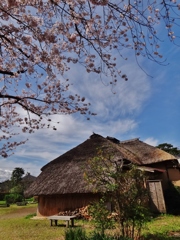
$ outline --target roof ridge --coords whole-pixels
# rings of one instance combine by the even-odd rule
[[[119,142],[120,144],[120,140],[114,137],[107,136],[106,139],[107,139],[113,142],[118,144]]]
[[[133,138],[135,139],[123,140],[125,141],[120,141],[120,143],[125,143],[132,142],[140,139],[138,138]]]

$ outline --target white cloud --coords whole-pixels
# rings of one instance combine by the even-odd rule
[[[158,140],[153,138],[154,137],[150,137],[144,140],[144,142],[148,144],[153,146],[157,146],[159,141]]]
[[[99,117],[107,119],[111,118],[112,119],[121,115],[122,116],[136,112],[137,113],[142,107],[144,103],[150,96],[151,92],[151,88],[149,78],[136,64],[129,61],[127,61],[126,64],[120,66],[123,72],[128,73],[129,79],[128,81],[124,81],[120,76],[116,85],[117,86],[111,86],[108,82],[110,80],[104,79],[99,79],[98,76],[92,73],[90,74],[86,74],[84,68],[79,71],[73,65],[71,70],[73,73],[73,80],[71,75],[69,77],[73,82],[73,87],[72,91],[86,97],[87,101],[91,103],[91,107],[92,111],[97,113]]]
[[[130,119],[109,121],[108,123],[104,123],[100,124],[94,120],[95,121],[89,121],[76,117],[72,115],[64,115],[62,116],[58,116],[58,120],[60,123],[57,127],[57,131],[50,129],[46,129],[40,130],[34,134],[29,135],[29,141],[24,145],[16,149],[15,154],[10,157],[6,159],[0,159],[0,166],[3,166],[3,170],[8,169],[12,171],[15,167],[22,167],[27,173],[27,171],[36,176],[40,173],[40,168],[50,161],[61,155],[67,151],[88,139],[90,135],[94,132],[98,133],[105,137],[110,136],[118,137],[126,132],[136,128],[136,122]]]
[[[0,182],[2,182],[6,180],[10,179],[11,175],[12,172],[9,170],[0,169]]]
[[[17,167],[23,168],[25,171],[26,172],[30,172],[32,176],[33,175],[35,176],[39,175],[40,171],[40,169],[39,165],[34,163],[34,162],[27,161],[23,162],[22,161],[12,157],[12,155],[10,158],[4,159],[0,159],[0,182],[4,181],[5,180],[10,179],[12,171]]]

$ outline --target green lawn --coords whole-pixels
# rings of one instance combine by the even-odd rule
[[[50,220],[33,220],[29,218],[34,215],[36,211],[37,205],[33,204],[30,204],[26,206],[20,206],[12,205],[6,208],[0,208],[0,240],[64,240],[64,235],[65,225],[63,225],[64,221],[60,226],[54,227],[56,226],[50,227]],[[145,240],[180,240],[180,216],[175,216],[163,215],[153,219],[147,226],[147,227],[144,231]],[[85,228],[87,232],[91,231],[93,229],[92,226],[89,222],[76,220],[75,223],[75,227],[80,226]]]
[[[1,234],[0,239],[3,240],[42,240],[46,239],[53,240],[62,240],[64,232],[63,228],[57,227],[51,227],[49,226],[49,222],[45,220],[36,220],[20,219],[19,218],[15,219],[3,220],[0,224],[0,230]]]
[[[152,220],[147,226],[147,227],[144,232],[144,234],[147,238],[145,239],[152,240],[180,240],[180,216],[162,215],[152,219]]]
[[[55,227],[55,226],[51,227],[50,225],[50,221],[48,220],[33,220],[28,217],[32,215],[36,212],[37,205],[33,204],[30,204],[26,206],[20,206],[12,205],[9,207],[4,208],[0,208],[0,240],[63,240],[64,238],[64,232],[65,228],[64,221],[60,222],[60,226]],[[84,222],[82,221],[75,221],[75,225],[78,226],[83,226]]]

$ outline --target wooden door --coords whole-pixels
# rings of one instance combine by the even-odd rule
[[[164,196],[162,188],[162,185],[160,180],[150,180],[152,181],[148,181],[147,184],[149,189],[151,201],[151,210],[156,213],[166,213],[166,208],[165,203]]]

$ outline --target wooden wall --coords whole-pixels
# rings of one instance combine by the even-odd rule
[[[162,186],[164,191],[169,185],[169,181],[174,183],[175,182],[179,183],[180,181],[180,172],[179,168],[176,168],[174,163],[172,162],[174,161],[165,161],[158,163],[149,165],[151,166],[151,167],[163,170],[165,172],[159,173],[161,172],[155,174],[155,173],[152,174],[156,177],[153,179],[161,179],[162,181]],[[178,185],[177,183],[176,185]]]
[[[171,168],[173,169],[168,169],[168,171],[169,177],[171,181],[176,181],[180,180],[180,173],[179,169],[174,168],[176,169]]]
[[[95,194],[63,194],[61,195],[42,195],[38,197],[38,205],[37,216],[49,216],[57,214],[61,211],[71,210],[75,210],[76,208],[80,208],[86,206],[92,202],[99,199],[99,195]]]

